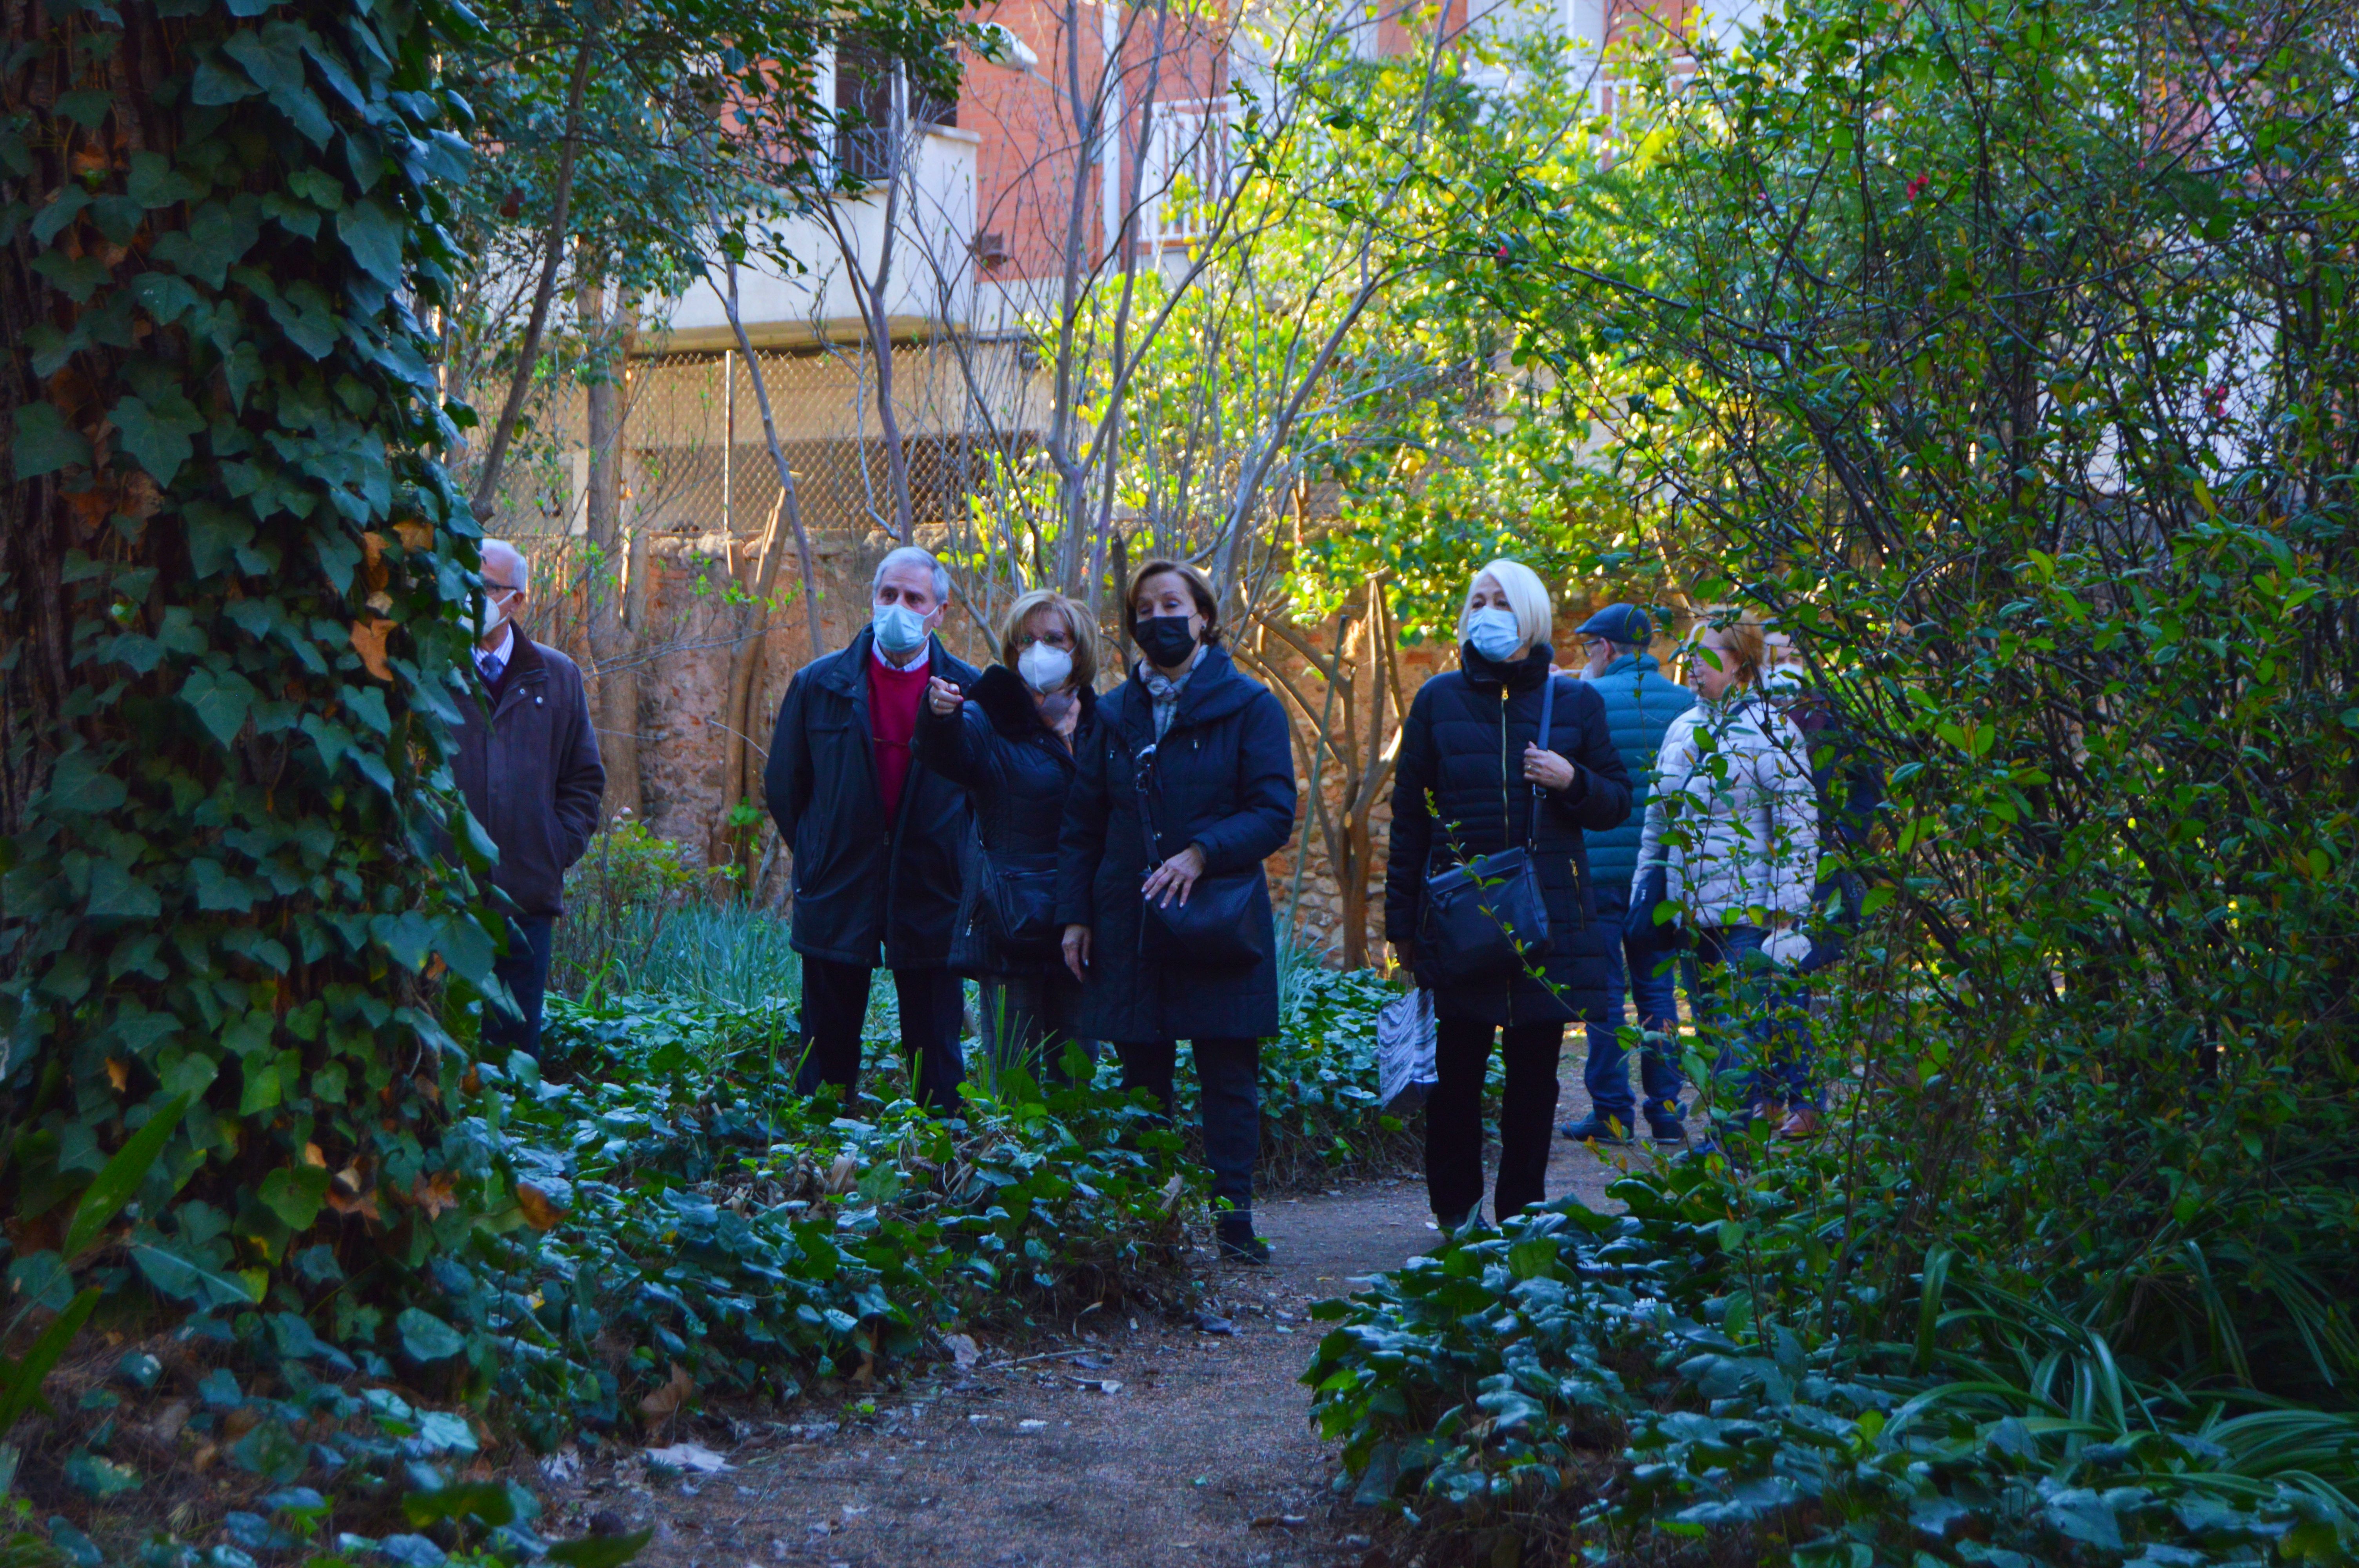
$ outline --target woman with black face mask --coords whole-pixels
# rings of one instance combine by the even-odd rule
[[[1483,1189],[1481,1095],[1495,1035],[1505,1068],[1495,1215],[1502,1219],[1542,1200],[1558,1094],[1558,1064],[1566,1022],[1604,1019],[1609,942],[1619,942],[1620,921],[1597,918],[1582,830],[1613,828],[1628,816],[1632,791],[1600,697],[1584,683],[1554,677],[1549,643],[1552,610],[1543,583],[1521,563],[1497,559],[1474,577],[1461,621],[1461,669],[1429,678],[1413,698],[1398,749],[1386,890],[1386,931],[1397,958],[1435,991],[1437,1081],[1425,1107],[1429,1199],[1442,1228],[1454,1231],[1478,1211]],[[1484,919],[1506,920],[1527,888],[1545,914],[1532,922],[1535,948],[1496,964],[1467,966],[1462,955]],[[1485,897],[1463,901],[1456,923],[1439,906],[1462,866],[1486,860]]]
[[[1218,602],[1201,574],[1180,563],[1154,559],[1137,569],[1126,600],[1132,637],[1145,655],[1128,680],[1099,703],[1097,735],[1079,751],[1060,840],[1058,914],[1066,964],[1085,987],[1077,1033],[1113,1042],[1123,1063],[1125,1088],[1145,1088],[1168,1113],[1172,1098],[1178,1040],[1189,1040],[1198,1071],[1205,1141],[1223,1256],[1256,1263],[1267,1259],[1252,1220],[1252,1176],[1258,1152],[1257,1045],[1279,1031],[1274,922],[1261,863],[1289,839],[1297,801],[1288,727],[1276,697],[1237,670],[1219,643]]]

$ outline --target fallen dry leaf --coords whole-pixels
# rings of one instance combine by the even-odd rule
[[[527,1223],[538,1230],[545,1232],[554,1228],[564,1217],[565,1211],[557,1206],[542,1190],[528,1183],[518,1183],[516,1190],[518,1205]]]
[[[431,549],[434,533],[430,525],[419,519],[404,519],[393,523],[393,530],[406,552],[423,552]]]
[[[964,1334],[954,1334],[944,1336],[942,1343],[951,1353],[956,1367],[961,1369],[970,1368],[977,1363],[981,1355],[980,1347],[972,1336]]]
[[[697,1384],[679,1363],[672,1362],[669,1379],[643,1398],[637,1407],[651,1425],[659,1425],[677,1412],[685,1401],[697,1391]]]
[[[421,1176],[414,1182],[410,1193],[410,1199],[432,1219],[439,1218],[441,1214],[460,1206],[453,1182],[450,1173],[436,1173],[430,1179]]]
[[[353,622],[350,633],[351,645],[361,657],[367,671],[374,678],[390,682],[393,675],[387,663],[386,643],[396,622],[388,619],[374,617]]]

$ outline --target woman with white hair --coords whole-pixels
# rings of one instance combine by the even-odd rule
[[[1569,1022],[1603,1020],[1611,978],[1605,946],[1619,932],[1596,917],[1582,831],[1619,826],[1630,813],[1631,787],[1600,697],[1585,685],[1552,676],[1552,608],[1544,585],[1527,566],[1501,558],[1475,576],[1459,622],[1461,670],[1430,678],[1416,694],[1402,733],[1396,777],[1386,894],[1386,931],[1397,957],[1437,993],[1437,1084],[1426,1105],[1428,1195],[1438,1221],[1452,1231],[1473,1217],[1483,1194],[1481,1097],[1495,1034],[1503,1040],[1506,1076],[1495,1215],[1502,1219],[1542,1200],[1556,1107],[1562,1030]],[[1469,863],[1520,849],[1545,912],[1546,936],[1494,966],[1463,968],[1462,944],[1438,926],[1443,892]],[[1508,910],[1513,888],[1486,883],[1485,909]]]

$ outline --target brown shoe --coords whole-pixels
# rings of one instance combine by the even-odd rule
[[[1778,1127],[1777,1135],[1781,1140],[1802,1141],[1816,1138],[1823,1132],[1822,1119],[1818,1109],[1803,1105],[1795,1108]]]

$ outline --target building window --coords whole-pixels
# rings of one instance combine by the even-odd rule
[[[855,35],[846,35],[836,46],[834,103],[839,117],[838,157],[844,174],[871,181],[889,177],[895,166],[896,97],[911,93],[912,84],[899,59]],[[957,126],[956,95],[938,95],[920,88],[908,103],[907,126]]]

